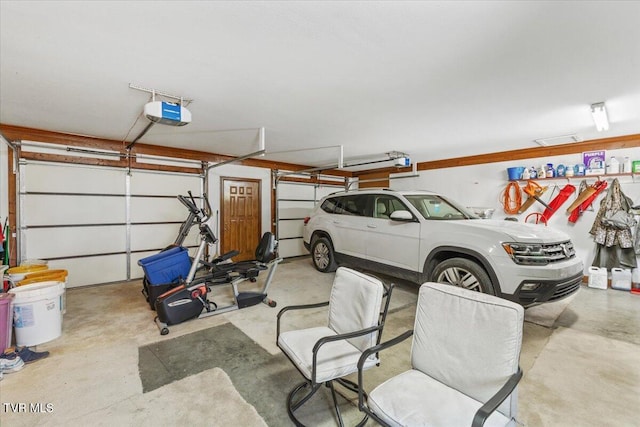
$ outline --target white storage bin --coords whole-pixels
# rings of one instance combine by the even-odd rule
[[[608,285],[607,268],[593,267],[593,266],[589,268],[588,287],[599,289],[607,289]]]
[[[611,286],[613,289],[631,291],[631,279],[632,277],[631,270],[627,269],[617,268],[611,268],[612,282]]]

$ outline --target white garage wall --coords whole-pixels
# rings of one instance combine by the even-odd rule
[[[515,216],[520,221],[524,221],[525,217],[532,212],[543,212],[544,207],[537,202],[522,215],[505,215],[500,198],[508,182],[507,168],[520,166],[539,167],[543,164],[549,163],[566,165],[580,163],[581,154],[567,155],[478,165],[457,167],[435,170],[419,171],[419,177],[412,178],[390,179],[390,187],[394,189],[415,189],[436,191],[450,197],[467,207],[483,207],[495,209],[493,219],[503,219],[507,216]],[[576,248],[577,253],[583,260],[586,273],[593,260],[596,246],[589,231],[594,221],[602,195],[594,202],[594,210],[585,211],[575,224],[570,223],[565,211],[578,194],[573,194],[559,209],[549,221],[549,226],[562,230],[569,234]],[[578,189],[581,181],[586,178],[589,183],[593,183],[596,177],[573,177],[542,180],[537,181],[540,185],[549,187],[542,197],[545,202],[549,202],[565,184],[570,183]],[[640,174],[635,176],[617,176],[624,193],[631,198],[636,204],[640,203]],[[607,160],[612,156],[619,158],[628,156],[635,160],[640,159],[640,148],[607,150]],[[613,176],[606,179],[611,183]]]

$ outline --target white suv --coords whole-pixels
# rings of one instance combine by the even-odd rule
[[[517,302],[526,307],[567,297],[578,290],[583,277],[583,263],[577,258],[570,237],[562,232],[540,225],[525,224],[512,221],[480,219],[449,199],[435,193],[422,191],[395,191],[378,189],[335,193],[323,198],[305,221],[303,237],[305,247],[311,252],[314,265],[320,272],[334,271],[339,264],[350,264],[417,283],[432,281],[451,284],[498,296]]]

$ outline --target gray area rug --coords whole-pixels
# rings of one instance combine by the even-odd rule
[[[230,322],[222,325],[145,346],[139,348],[139,373],[143,388],[143,393],[148,393],[169,384],[213,368],[220,368],[229,376],[235,388],[245,401],[254,407],[269,426],[281,426],[292,425],[286,411],[286,401],[288,392],[304,379],[283,354],[271,355]],[[334,421],[330,412],[326,412],[328,399],[319,395],[307,404],[310,409],[304,408],[300,411],[302,419],[316,425],[327,423],[333,425]],[[345,401],[341,408],[346,421],[350,418],[349,413],[359,416],[357,409]],[[320,420],[311,421],[317,416],[321,416]]]

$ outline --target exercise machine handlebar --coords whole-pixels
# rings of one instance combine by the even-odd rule
[[[193,198],[192,196],[190,200],[185,197],[186,196],[178,195],[177,197],[180,202],[192,213],[196,215],[199,214],[200,210],[199,210],[194,202],[192,202]],[[189,194],[191,195],[190,191]]]

